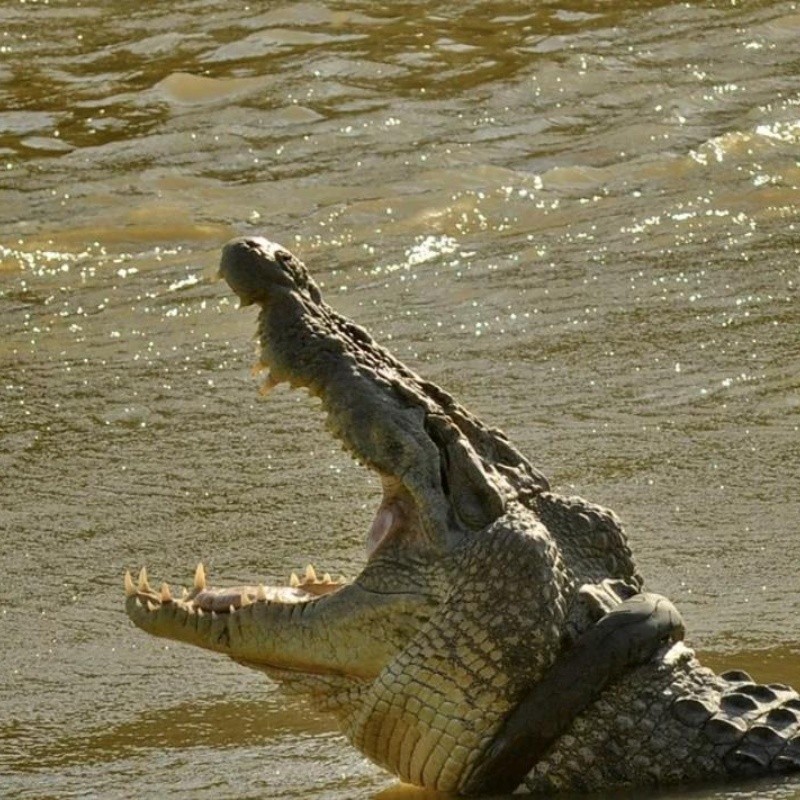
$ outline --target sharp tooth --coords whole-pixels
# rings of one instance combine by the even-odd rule
[[[206,587],[206,577],[204,568],[202,563],[198,563],[195,573],[194,578],[194,588],[198,591],[203,591]]]
[[[300,580],[296,573],[292,572],[289,580],[289,584],[291,588],[296,588],[300,586]]]
[[[232,603],[229,607],[228,612],[230,614],[234,614],[236,611],[237,610],[233,604]]]
[[[172,596],[169,585],[165,582],[161,584],[160,595],[160,599],[162,603],[167,603],[172,602]]]
[[[266,588],[264,584],[259,584],[257,591],[256,598],[258,601],[267,602],[267,595]]]
[[[317,582],[317,578],[316,573],[312,565],[310,564],[306,566],[305,579],[305,583],[313,583]]]
[[[151,600],[147,599],[146,601],[146,605],[148,609],[150,612],[154,612],[158,610],[160,606],[152,602]]]
[[[124,578],[124,582],[125,592],[126,596],[130,597],[136,594],[136,588],[131,575],[130,571],[126,571]]]
[[[252,604],[253,600],[247,591],[242,593],[240,603],[242,608],[246,607]]]
[[[323,583],[329,584],[333,582],[330,573],[326,572],[323,576],[323,580],[322,578]]]
[[[185,601],[189,595],[189,592],[186,587],[181,587],[181,597],[182,601]]]
[[[148,592],[148,593],[152,591],[149,585],[147,577],[146,568],[142,567],[139,575],[138,582],[138,591],[143,592]]]
[[[345,584],[347,583],[347,579],[344,575],[340,575],[337,580],[337,582],[341,584]]]

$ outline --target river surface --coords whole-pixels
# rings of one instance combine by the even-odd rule
[[[363,539],[381,492],[376,482],[338,449],[305,394],[277,391],[261,402],[250,377],[255,313],[238,310],[224,284],[212,280],[221,244],[233,234],[263,234],[289,246],[308,263],[332,304],[513,439],[558,488],[614,508],[623,518],[649,588],[670,595],[686,617],[690,641],[713,668],[744,667],[760,679],[800,683],[800,8],[794,2],[397,2],[169,2],[6,0],[0,4],[0,795],[4,798],[242,798],[421,799],[351,750],[327,717],[280,693],[264,677],[211,654],[148,638],[123,613],[122,572],[146,564],[155,578],[185,584],[202,558],[214,583],[279,582],[307,564],[352,576],[365,561]],[[800,798],[800,779],[664,792],[660,798]]]

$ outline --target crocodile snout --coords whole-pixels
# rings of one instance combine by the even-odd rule
[[[283,247],[262,237],[240,237],[229,241],[223,248],[218,275],[226,281],[240,300],[242,306],[268,302],[273,294],[281,288],[291,288],[295,283],[287,273],[283,263],[292,257]]]

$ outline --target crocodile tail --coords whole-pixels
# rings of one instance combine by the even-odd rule
[[[743,777],[763,775],[770,772],[781,773],[792,772],[800,769],[800,696],[791,688],[782,684],[758,684],[745,672],[736,670],[723,673],[719,676],[724,689],[715,700],[686,697],[677,700],[673,706],[673,714],[684,724],[701,727],[704,735],[713,745],[727,772],[732,776]]]

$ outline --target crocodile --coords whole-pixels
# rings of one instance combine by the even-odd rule
[[[681,616],[666,598],[646,592],[620,521],[613,512],[577,497],[559,495],[501,431],[485,425],[445,391],[396,359],[363,329],[329,307],[303,263],[286,248],[258,236],[234,239],[223,248],[219,272],[244,306],[257,303],[262,391],[284,383],[320,398],[330,432],[356,460],[379,476],[383,495],[366,536],[366,564],[353,581],[335,580],[310,568],[286,584],[211,588],[201,564],[180,598],[167,584],[152,589],[146,571],[125,574],[126,612],[135,625],[155,635],[204,647],[258,670],[334,714],[347,738],[360,752],[407,783],[461,795],[518,791],[533,794],[788,773],[800,768],[800,696],[785,684],[760,685],[742,670],[717,674],[701,665],[683,639]]]

